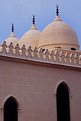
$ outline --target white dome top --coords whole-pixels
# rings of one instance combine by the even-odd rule
[[[40,34],[40,31],[38,30],[37,29],[35,25],[32,25],[31,29],[22,36],[19,44],[20,46],[25,45],[26,48],[30,47],[28,46],[37,47],[39,43]]]
[[[17,46],[16,45],[19,41],[19,40],[16,36],[14,30],[14,25],[12,23],[12,31],[10,35],[5,41],[8,47],[12,41],[13,45],[13,46]]]
[[[17,46],[16,45],[19,41],[18,37],[17,39],[14,32],[12,32],[9,37],[9,39],[8,37],[5,41],[8,47],[12,41],[13,45],[13,46]]]
[[[40,41],[39,42],[39,46],[38,46],[39,48],[52,49],[56,48],[69,49],[74,49],[78,50],[80,46],[79,45],[78,39],[75,31],[69,26],[60,19],[60,16],[56,16],[55,20],[44,29],[41,35]]]
[[[30,45],[31,46],[33,47],[31,48],[38,47],[40,35],[40,32],[35,25],[35,16],[33,16],[33,18],[32,22],[33,22],[32,26],[29,31],[24,34],[21,38],[19,45],[22,47],[22,45],[26,45],[25,46],[27,49]]]

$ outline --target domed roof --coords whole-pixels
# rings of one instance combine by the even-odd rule
[[[12,24],[12,31],[10,35],[5,41],[8,47],[12,41],[13,45],[13,46],[17,46],[16,45],[19,41],[19,40],[16,36],[14,30],[14,26]]]
[[[72,28],[62,21],[59,15],[57,15],[54,21],[45,28],[41,34],[41,37],[39,42],[39,46],[38,46],[39,48],[50,49],[58,48],[67,49],[78,50],[80,46],[79,45],[78,39],[76,33]]]
[[[27,32],[22,36],[19,44],[20,46],[25,45],[26,49],[27,48],[30,46],[32,46],[34,49],[34,47],[38,47],[40,35],[40,32],[35,25],[35,20],[33,20],[33,22],[32,26],[28,32]],[[34,18],[33,17],[33,19],[34,19]]]

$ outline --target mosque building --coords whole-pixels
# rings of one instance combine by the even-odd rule
[[[0,115],[0,121],[80,121],[81,119],[81,105],[80,107],[81,99],[81,92],[80,94],[81,88],[81,54],[80,47],[76,32],[68,25],[62,20],[59,14],[59,7],[57,4],[56,9],[56,16],[53,22],[51,23],[40,32],[37,28],[35,22],[35,16],[33,16],[33,20],[32,25],[29,31],[28,31],[19,39],[17,38],[15,33],[14,30],[14,26],[12,23],[12,31],[10,35],[0,46],[0,80],[0,110],[1,108]]]

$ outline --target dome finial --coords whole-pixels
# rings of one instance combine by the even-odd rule
[[[35,15],[32,15],[32,25],[31,29],[33,29],[37,30],[37,28],[35,24],[36,20],[35,22]]]
[[[16,37],[14,30],[14,24],[12,23],[11,33],[9,37]]]
[[[14,32],[14,24],[12,24],[12,32]]]
[[[33,18],[32,22],[34,26],[35,24],[35,16],[34,14],[32,18]]]
[[[56,8],[56,16],[59,16],[59,5],[57,3]]]

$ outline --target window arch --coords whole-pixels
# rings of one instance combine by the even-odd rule
[[[65,83],[61,83],[58,87],[57,90],[57,96],[56,100],[57,104],[57,121],[70,121],[70,107],[69,94],[68,87]]]
[[[6,101],[4,105],[4,121],[18,121],[18,104],[15,98],[13,97],[9,97]]]

